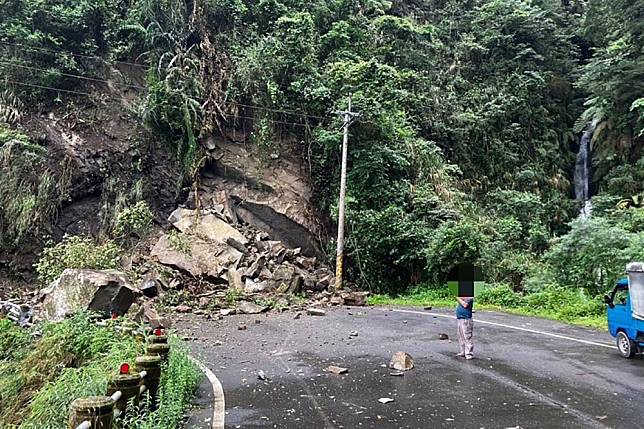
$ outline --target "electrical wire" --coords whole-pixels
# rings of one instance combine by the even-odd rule
[[[320,116],[312,115],[292,110],[286,110],[274,109],[255,105],[251,105],[235,102],[229,102],[229,104],[237,105],[238,106],[252,108],[276,113],[280,113],[296,115],[308,117],[310,118],[323,120],[329,117],[329,113],[324,116]]]
[[[139,85],[131,85],[131,84],[115,82],[102,79],[95,78],[82,75],[71,74],[62,72],[57,73],[62,76],[78,79],[109,84],[128,87],[131,88],[143,90],[147,90],[147,88]],[[20,68],[37,71],[48,72],[49,70],[44,69],[31,66],[28,66],[16,63],[4,61],[0,60],[0,65],[14,66]]]
[[[255,105],[246,104],[237,102],[228,102],[227,104],[259,110],[288,115],[294,115],[320,120],[326,120],[331,114],[325,114],[325,116],[313,115],[301,112],[294,109],[277,109]],[[121,86],[142,90],[147,90],[147,88],[142,86],[115,82],[97,78],[82,75],[60,72],[59,74],[66,77]],[[17,63],[0,60],[0,64],[17,67],[25,69],[46,72],[50,71],[45,69],[31,66],[28,66]],[[63,51],[56,51],[40,48],[27,46],[28,49],[42,50],[48,52],[57,53],[61,53],[91,58],[101,59],[103,58],[84,55]],[[5,42],[0,42],[2,44],[19,47],[26,45],[12,44]],[[116,62],[119,63],[133,65],[138,64],[123,62]]]
[[[1,82],[9,83],[11,84],[30,87],[58,91],[80,95],[84,95],[90,97],[92,96],[92,94],[85,92],[70,90],[60,88],[56,88],[48,86],[15,81],[9,80],[2,80]]]
[[[325,116],[320,116],[297,112],[292,110],[283,110],[270,108],[254,105],[246,104],[235,102],[229,102],[226,104],[254,109],[289,115],[293,115],[320,120],[328,119],[329,115]],[[106,80],[82,75],[66,73],[61,72],[60,75],[66,77],[90,81],[93,82],[109,84],[142,90],[144,91],[148,89],[142,86],[116,82]],[[17,63],[4,61],[0,60],[0,65],[13,66],[24,69],[45,72],[50,71],[45,69],[31,66],[22,65]]]
[[[102,57],[98,56],[89,55],[73,53],[68,51],[48,49],[34,46],[17,43],[13,43],[2,41],[0,41],[0,45],[24,48],[29,49],[33,51],[37,51],[70,55],[75,57],[92,59],[99,60],[103,62],[106,62]],[[149,67],[146,65],[124,61],[114,61],[115,64],[120,64],[132,66],[146,69]]]
[[[310,127],[306,124],[288,122],[282,121],[272,120],[269,122],[273,123],[287,125],[293,126],[297,126],[306,128]],[[244,119],[255,120],[255,122],[258,118],[251,117],[245,116],[235,115],[230,117],[230,119],[235,119],[239,118]]]
[[[3,82],[23,86],[50,90],[87,96],[89,97],[93,96],[92,94],[85,92],[63,89],[64,88],[57,88],[44,85],[32,84],[28,83],[9,80],[4,80],[0,82]],[[271,120],[271,123],[281,124],[286,125],[304,127],[308,127],[308,125],[299,123],[289,122],[283,121]],[[231,119],[236,119],[238,118],[252,120],[257,120],[257,118],[246,116],[236,115],[231,117]]]

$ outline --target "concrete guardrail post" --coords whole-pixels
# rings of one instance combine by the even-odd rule
[[[166,335],[151,335],[147,337],[147,343],[150,344],[166,344],[168,343],[168,339]]]
[[[120,373],[112,379],[108,386],[107,396],[110,396],[119,391],[123,392],[121,396],[116,402],[115,407],[123,413],[124,413],[130,400],[133,400],[134,404],[138,406],[140,389],[142,379],[139,373],[129,373],[129,365],[123,364]]]
[[[161,357],[162,362],[167,362],[169,356],[170,348],[169,344],[159,343],[149,344],[146,348],[146,355],[157,355]]]
[[[146,371],[145,384],[150,397],[150,405],[153,410],[156,409],[156,401],[159,387],[161,372],[161,358],[158,354],[142,356],[136,358],[136,370],[139,372]]]
[[[99,396],[95,397],[80,398],[73,401],[70,407],[70,414],[68,428],[75,429],[86,421],[90,424],[85,426],[90,429],[111,429],[113,422],[115,401],[108,396]]]

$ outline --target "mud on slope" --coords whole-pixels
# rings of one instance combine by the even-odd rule
[[[31,268],[46,239],[60,240],[64,234],[76,235],[81,234],[98,235],[106,225],[116,205],[135,199],[143,199],[148,202],[158,222],[164,224],[169,214],[187,195],[181,168],[171,145],[156,138],[143,127],[138,110],[143,93],[129,85],[133,82],[143,83],[143,76],[128,70],[112,69],[108,84],[85,86],[79,89],[91,96],[72,96],[36,111],[24,114],[18,128],[45,149],[45,163],[36,174],[41,175],[48,171],[56,181],[69,181],[65,200],[58,209],[51,224],[21,243],[18,249],[0,249],[0,269],[31,278]]]

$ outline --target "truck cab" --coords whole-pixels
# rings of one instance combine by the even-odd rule
[[[621,355],[626,358],[632,358],[638,353],[644,351],[644,263],[632,263],[627,266],[628,276],[618,281],[611,292],[603,298],[608,307],[607,314],[609,330],[612,336],[616,338],[616,345]]]

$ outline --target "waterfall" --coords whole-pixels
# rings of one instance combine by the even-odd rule
[[[575,195],[575,199],[584,203],[580,215],[583,219],[590,217],[592,209],[590,190],[590,185],[592,177],[592,150],[590,145],[596,125],[595,120],[586,126],[580,141],[580,145],[576,160],[574,176],[574,181]]]

